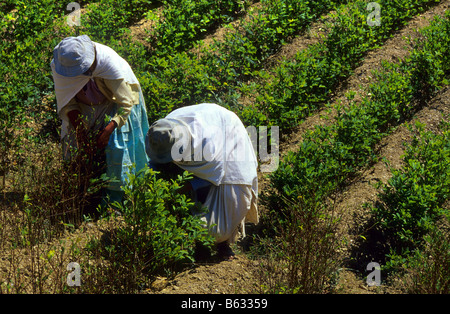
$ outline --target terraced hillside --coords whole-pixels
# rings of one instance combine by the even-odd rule
[[[48,0],[40,2],[8,0],[0,6],[3,17],[0,21],[1,73],[0,172],[3,195],[0,199],[0,287],[2,292],[181,293],[448,293],[449,285],[449,194],[450,190],[449,87],[450,64],[447,53],[450,40],[449,1],[378,1],[379,15],[364,1],[313,1],[291,0],[263,1],[154,1],[150,0],[116,1],[108,0],[80,1],[80,26],[67,26],[67,5]],[[49,65],[53,48],[62,38],[86,33],[94,40],[111,46],[130,63],[142,86],[150,123],[179,107],[202,102],[215,102],[236,112],[247,126],[279,128],[279,162],[275,172],[259,172],[261,222],[235,247],[237,259],[221,262],[214,259],[187,259],[161,266],[165,271],[148,271],[156,262],[138,254],[137,246],[113,240],[122,235],[128,218],[111,216],[95,220],[84,217],[86,190],[81,193],[76,187],[78,181],[64,173],[58,142],[59,123]],[[68,263],[78,261],[83,271],[83,284],[79,287],[67,286]],[[381,265],[381,286],[369,286],[366,281],[370,261]],[[136,250],[135,257],[143,266],[130,267],[120,254],[127,250]],[[267,160],[260,160],[262,170]]]

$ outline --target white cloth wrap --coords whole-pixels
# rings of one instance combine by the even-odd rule
[[[69,122],[67,115],[63,114],[63,109],[69,102],[88,82],[91,78],[96,77],[112,80],[123,79],[130,84],[135,84],[139,85],[138,81],[127,61],[118,55],[114,50],[107,46],[95,42],[97,65],[91,76],[81,75],[73,77],[66,77],[58,74],[55,69],[54,60],[52,60],[51,65],[55,87],[55,92],[57,104],[57,111],[62,121],[61,139],[67,135]]]
[[[180,160],[174,161],[179,167],[192,173],[196,176],[212,183],[211,187],[204,205],[208,208],[209,212],[202,217],[206,224],[210,228],[218,243],[225,241],[234,242],[240,225],[245,236],[245,221],[257,223],[259,219],[257,209],[258,184],[257,175],[257,161],[254,148],[246,129],[236,114],[218,105],[205,103],[197,105],[184,107],[176,110],[165,117],[169,119],[177,119],[183,121],[189,128],[183,132],[189,132],[190,136],[183,138],[191,138],[192,144],[192,151],[186,150],[178,156],[172,156]]]

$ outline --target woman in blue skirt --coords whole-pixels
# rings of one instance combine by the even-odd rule
[[[87,34],[82,36],[65,38],[54,49],[51,65],[55,86],[58,114],[62,121],[61,139],[65,158],[70,159],[73,155],[73,151],[100,151],[104,153],[106,166],[106,176],[111,179],[106,189],[109,201],[121,201],[123,194],[121,187],[126,184],[127,175],[131,169],[137,172],[146,165],[149,161],[145,151],[145,136],[149,128],[145,104],[140,85],[129,64],[112,49],[104,45],[91,41]]]

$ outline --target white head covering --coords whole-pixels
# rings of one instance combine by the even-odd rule
[[[61,111],[78,92],[87,84],[89,80],[95,77],[112,80],[119,79],[123,79],[130,84],[135,84],[139,85],[138,81],[127,61],[121,57],[111,48],[95,42],[92,42],[95,48],[97,64],[95,69],[91,75],[82,75],[87,70],[80,72],[84,67],[78,71],[82,74],[75,76],[65,76],[58,73],[57,69],[59,68],[58,63],[61,59],[53,59],[51,63],[51,67],[53,75],[57,105],[57,111],[63,122],[61,135],[62,139],[67,133],[68,119],[67,115],[62,115]],[[90,55],[84,55],[80,54],[80,57],[90,59]],[[84,59],[76,61],[84,65]],[[61,42],[55,49],[59,46],[61,47]]]
[[[172,150],[172,156],[173,162],[183,169],[216,185],[225,184],[237,184],[252,185],[254,180],[257,176],[257,160],[253,145],[246,129],[236,114],[229,110],[216,104],[205,103],[197,105],[183,107],[175,110],[165,117],[165,119],[177,120],[187,126],[186,132],[190,133],[184,139],[190,139],[191,145],[186,146],[183,139],[176,140],[173,146],[177,148],[179,141],[185,150],[177,155],[178,149]]]
[[[86,34],[78,37],[68,37],[62,40],[53,50],[55,69],[58,74],[68,77],[72,77],[80,75],[87,71],[93,63],[95,59],[95,51],[94,44]]]
[[[187,145],[191,145],[191,135],[188,127],[182,120],[164,118],[157,121],[151,125],[146,136],[146,152],[152,162],[163,164],[168,163],[181,155],[182,156],[185,151],[190,151]]]

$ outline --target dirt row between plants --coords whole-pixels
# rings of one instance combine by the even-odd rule
[[[232,22],[218,28],[206,35],[199,46],[190,51],[200,53],[201,46],[205,48],[212,44],[214,40],[219,41],[223,40],[226,33],[234,29],[239,29],[242,23],[249,20],[254,12],[257,12],[261,6],[260,1],[254,1],[246,10],[242,18],[237,18]],[[145,46],[151,49],[151,46],[147,40],[156,24],[164,15],[164,7],[160,6],[153,10],[153,17],[145,17],[130,27],[130,34],[132,38],[143,44]],[[235,12],[239,15],[242,15],[242,12]]]
[[[350,246],[344,249],[349,256],[356,246],[361,232],[371,214],[362,205],[367,202],[375,201],[377,191],[372,184],[378,181],[387,182],[390,176],[390,172],[385,165],[381,158],[388,159],[393,167],[400,167],[403,150],[403,143],[409,140],[411,136],[404,123],[380,143],[380,161],[368,169],[361,171],[358,177],[340,196],[336,203],[338,211],[344,213],[342,226]],[[223,262],[216,264],[202,265],[183,272],[171,280],[159,277],[149,291],[159,293],[235,293],[258,292],[260,268],[257,260],[252,261],[245,254],[239,253],[236,260]],[[434,16],[443,14],[450,6],[450,1],[445,1],[426,12],[415,17],[402,29],[397,32],[379,49],[369,52],[360,66],[356,68],[353,75],[341,85],[329,103],[334,104],[347,102],[346,94],[350,91],[356,91],[355,101],[362,99],[366,93],[365,89],[372,80],[372,70],[379,68],[382,61],[397,62],[408,56],[411,46],[409,40],[418,37],[417,30],[427,26]],[[399,287],[383,287],[379,289],[368,287],[362,277],[366,274],[360,274],[351,269],[343,268],[340,273],[337,289],[338,293],[377,293],[381,292],[400,293]],[[322,109],[314,115],[308,118],[289,136],[289,140],[281,144],[280,149],[281,156],[296,148],[304,133],[318,125],[324,125],[332,120],[334,112],[331,107]],[[284,46],[278,56],[274,56],[275,63],[280,60],[293,57],[299,49],[304,49],[310,44],[317,42],[323,33],[323,24],[326,18],[312,24],[309,32],[294,39],[291,43]],[[432,128],[436,126],[441,118],[441,113],[449,111],[449,104],[450,89],[445,89],[414,117]],[[260,193],[264,192],[268,182],[267,177],[260,174]]]

